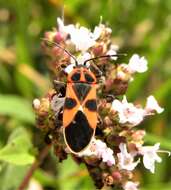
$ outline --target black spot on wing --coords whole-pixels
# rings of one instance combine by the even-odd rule
[[[97,104],[95,99],[91,99],[86,101],[85,106],[88,110],[93,111],[97,111]]]
[[[68,98],[68,96],[65,100],[64,108],[69,109],[70,109],[74,108],[77,104],[76,100],[72,98]]]
[[[86,73],[85,74],[85,78],[86,82],[90,83],[94,82],[94,80],[92,76],[90,74]]]
[[[73,89],[77,97],[80,101],[83,101],[85,99],[91,88],[92,87],[88,84],[84,83],[76,83],[73,85]]]
[[[65,129],[65,134],[66,140],[70,148],[75,152],[79,152],[85,148],[90,142],[91,139],[94,132],[94,130],[90,127],[87,119],[83,112],[80,111],[79,110],[75,116],[74,121],[69,124]]]
[[[71,78],[73,82],[78,82],[80,79],[81,74],[78,72],[77,72],[73,74]]]

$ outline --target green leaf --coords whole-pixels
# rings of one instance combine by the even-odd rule
[[[7,95],[0,95],[0,113],[1,115],[5,115],[9,116],[14,117],[20,120],[33,124],[35,120],[34,118],[34,114],[31,106],[31,102],[30,104],[24,99],[17,96]]]
[[[29,153],[30,149],[32,148],[32,144],[31,143],[30,138],[26,130],[22,128],[17,128],[11,135],[9,138],[8,142],[4,148],[0,149],[0,160],[8,162],[12,164],[21,165],[25,165],[33,163],[34,159],[34,156]]]
[[[50,174],[39,168],[40,169],[37,169],[34,173],[33,177],[38,181],[44,186],[50,186],[56,188],[54,187],[58,187],[58,181],[55,176],[54,176],[51,174]]]
[[[77,185],[78,181],[71,177],[74,173],[79,171],[79,166],[75,163],[74,162],[71,158],[70,156],[68,159],[62,162],[62,164],[59,164],[59,168],[58,168],[60,172],[59,175],[59,183],[60,189],[67,189],[74,190],[76,185]]]
[[[0,182],[1,186],[0,189],[3,190],[13,190],[18,189],[18,188],[20,184],[27,172],[29,166],[20,166],[8,164],[3,164],[2,169],[0,171]]]
[[[67,189],[71,190],[80,189],[84,190],[89,189],[93,189],[94,187],[91,179],[90,178],[84,165],[79,165],[74,162],[71,157],[67,157],[69,158],[61,163],[63,164],[59,164],[59,168],[58,168],[60,172],[59,175],[58,182],[60,189]]]

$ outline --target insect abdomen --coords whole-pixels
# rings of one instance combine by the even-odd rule
[[[65,128],[65,136],[67,143],[71,149],[71,150],[75,152],[79,152],[83,150],[89,143],[94,133],[94,131],[90,126],[86,117],[82,111],[78,111],[75,116],[73,121]]]

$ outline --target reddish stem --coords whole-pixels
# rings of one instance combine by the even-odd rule
[[[24,190],[27,186],[30,180],[30,179],[32,176],[34,172],[40,165],[46,157],[48,154],[50,147],[51,149],[51,144],[50,144],[46,146],[41,150],[41,151],[38,157],[32,165],[28,171],[22,182],[19,187],[18,190]]]

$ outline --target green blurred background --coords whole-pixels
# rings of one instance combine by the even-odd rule
[[[51,30],[53,26],[56,27],[56,18],[61,16],[64,8],[65,23],[79,23],[92,29],[98,24],[101,16],[103,17],[103,22],[108,24],[113,29],[113,42],[120,46],[120,51],[129,54],[125,59],[126,63],[133,53],[137,53],[147,58],[149,62],[149,71],[143,74],[137,74],[134,81],[130,85],[127,94],[129,101],[140,101],[144,103],[147,96],[153,94],[165,110],[161,115],[157,115],[144,122],[139,128],[143,128],[147,130],[146,143],[148,144],[161,143],[161,148],[165,150],[171,150],[171,53],[171,0],[101,0],[97,1],[83,0],[36,0],[0,0],[0,190],[12,190],[17,189],[30,165],[33,161],[34,157],[44,145],[43,139],[43,135],[39,130],[35,128],[35,119],[31,105],[34,98],[43,96],[48,90],[51,85],[46,64],[47,60],[40,47],[40,43],[45,31]],[[52,151],[38,170],[34,173],[33,178],[42,186],[42,190],[54,190],[58,189],[71,190],[91,190],[95,189],[88,175],[84,166],[77,166],[70,158],[59,165],[57,160]],[[135,174],[136,179],[140,180],[142,189],[145,190],[171,190],[171,160],[165,154],[161,154],[163,162],[157,165],[155,174],[151,174],[140,165]]]

